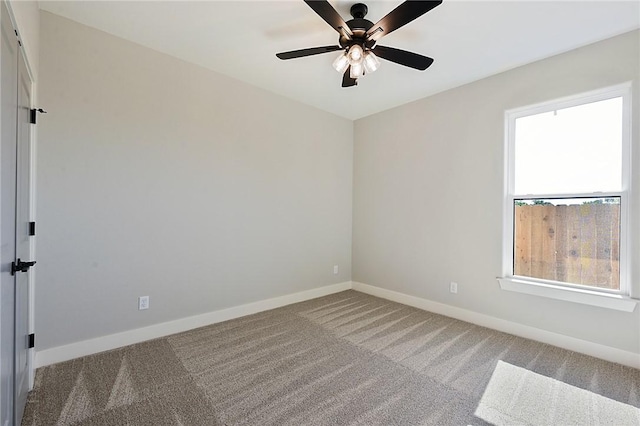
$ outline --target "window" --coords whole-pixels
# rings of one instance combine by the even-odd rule
[[[630,83],[589,93],[506,112],[506,165],[504,233],[504,278],[500,280],[504,288],[515,283],[557,290],[570,291],[601,295],[625,296],[629,294],[627,239],[630,173]]]

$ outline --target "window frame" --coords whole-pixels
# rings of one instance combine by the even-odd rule
[[[631,137],[632,129],[631,98],[632,88],[631,81],[621,84],[532,105],[512,109],[505,111],[505,152],[503,200],[503,232],[502,275],[499,279],[502,289],[602,306],[601,301],[597,300],[599,296],[622,299],[629,299],[631,291],[631,266],[629,248],[630,231],[629,214],[631,202]],[[614,98],[622,98],[622,137],[621,190],[617,192],[600,192],[553,194],[515,194],[515,122],[519,118],[606,100]],[[599,288],[592,286],[514,275],[514,201],[522,199],[563,198],[599,198],[602,197],[620,197],[620,219],[619,258],[620,285],[619,290]]]

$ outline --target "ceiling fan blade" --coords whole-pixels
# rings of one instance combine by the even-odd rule
[[[368,40],[378,40],[382,37],[403,26],[414,20],[442,3],[442,0],[434,1],[405,1],[375,24],[371,28],[367,34]]]
[[[374,54],[379,57],[395,63],[419,70],[426,70],[434,61],[433,59],[425,56],[399,49],[378,45],[373,50]]]
[[[343,19],[327,0],[304,0],[307,5],[312,9],[324,20],[330,25],[339,33],[350,39],[353,35],[350,29]]]
[[[343,75],[342,83],[342,87],[349,87],[356,86],[357,84],[357,79],[354,79],[350,77],[350,66],[349,66]]]
[[[278,58],[284,60],[297,58],[326,53],[327,53],[344,49],[337,45],[334,46],[326,46],[310,48],[278,53],[276,55]]]

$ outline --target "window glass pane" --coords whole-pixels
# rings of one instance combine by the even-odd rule
[[[622,141],[622,97],[611,99],[515,119],[515,194],[521,195],[532,194],[560,194],[587,193],[602,191],[621,191]]]
[[[550,280],[616,290],[620,289],[619,274],[620,197],[607,198],[549,199],[515,199],[514,204],[514,275]]]

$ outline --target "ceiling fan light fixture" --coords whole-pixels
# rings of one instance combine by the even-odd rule
[[[355,79],[362,77],[364,74],[364,68],[362,62],[357,63],[351,64],[350,69],[350,78]]]
[[[379,67],[380,66],[380,62],[376,55],[371,51],[369,51],[365,54],[363,63],[365,71],[370,74],[371,73],[375,72]]]
[[[444,0],[432,0],[428,1],[406,0],[386,15],[375,24],[365,18],[369,9],[365,4],[359,3],[352,6],[350,10],[353,19],[345,22],[333,5],[327,0],[303,0],[307,5],[321,18],[339,33],[338,43],[333,45],[294,50],[275,54],[278,58],[284,60],[299,58],[331,52],[342,51],[340,55],[333,62],[333,67],[342,74],[342,87],[352,87],[357,85],[357,79],[368,73],[375,72],[380,66],[379,57],[391,62],[418,70],[424,71],[433,63],[433,59],[419,54],[399,49],[377,45],[378,40],[420,17],[442,3]]]
[[[349,59],[345,53],[343,53],[337,57],[333,63],[333,66],[335,70],[341,74],[345,72],[349,65]]]
[[[364,56],[364,52],[362,47],[357,44],[353,44],[349,49],[347,53],[347,55],[349,59],[349,61],[352,66],[356,64],[361,64]]]

